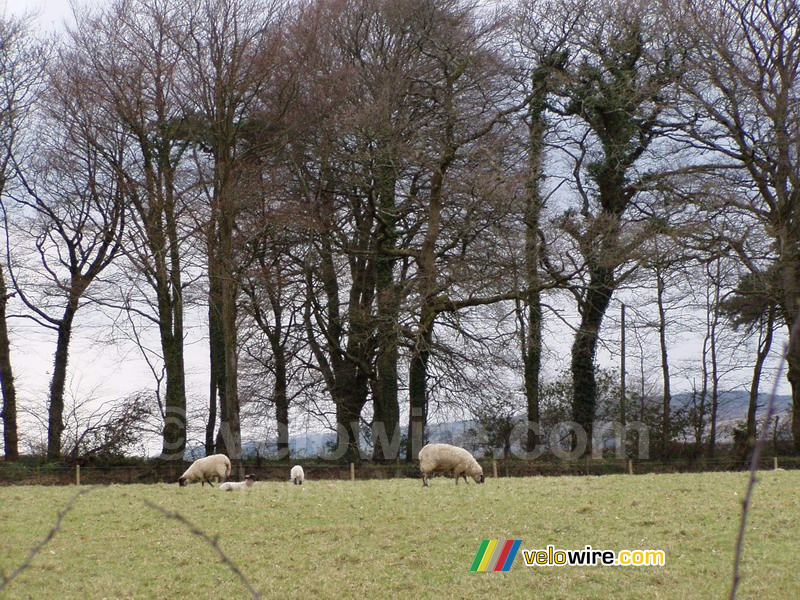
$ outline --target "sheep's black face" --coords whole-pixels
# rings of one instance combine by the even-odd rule
[[[480,484],[484,483],[485,479],[485,478],[482,472],[481,474],[475,477],[475,481]]]
[[[178,482],[180,487],[184,487],[184,486],[188,485],[188,484],[185,477],[181,477]]]

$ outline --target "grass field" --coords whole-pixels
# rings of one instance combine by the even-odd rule
[[[144,504],[147,499],[170,511],[178,511],[212,537],[265,598],[488,598],[726,598],[731,582],[733,554],[747,474],[741,473],[699,474],[585,477],[488,479],[486,485],[454,485],[451,479],[436,477],[425,490],[419,480],[308,481],[302,487],[283,483],[260,483],[246,493],[224,493],[197,485],[181,489],[176,485],[137,485],[100,487],[78,499],[55,538],[43,548],[31,565],[0,594],[5,598],[244,598],[249,594],[240,579],[220,561],[212,547],[179,522]],[[749,515],[740,589],[740,598],[793,598],[800,594],[797,560],[800,526],[800,471],[762,472]],[[468,572],[482,539],[522,539],[522,549],[540,549],[552,543],[558,549],[582,549],[588,544],[597,550],[656,549],[666,551],[665,567],[526,567],[520,552],[508,573]],[[0,487],[0,567],[7,576],[54,526],[56,516],[77,491],[77,487]]]

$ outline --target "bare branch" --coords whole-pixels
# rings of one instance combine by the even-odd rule
[[[780,380],[791,348],[800,341],[800,314],[795,320],[789,339],[785,345],[781,360],[774,378],[773,387],[767,405],[767,409],[763,427],[752,453],[749,478],[746,493],[742,503],[742,513],[736,542],[732,584],[729,599],[734,600],[741,578],[739,570],[744,543],[744,538],[746,530],[746,523],[751,499],[757,478],[758,465],[762,450],[767,440],[768,426],[775,411],[775,401]]]
[[[259,599],[260,595],[254,588],[250,582],[235,563],[230,559],[220,547],[217,538],[208,536],[203,530],[176,511],[169,511],[149,500],[144,500],[144,503],[149,507],[161,513],[168,518],[176,520],[186,526],[192,534],[198,536],[211,546],[217,554],[222,562],[235,574],[237,575],[248,590],[252,598]]]
[[[0,592],[15,579],[19,575],[30,567],[33,560],[56,535],[60,531],[63,518],[72,510],[75,504],[80,497],[96,490],[100,486],[93,486],[82,489],[71,498],[63,510],[59,511],[54,526],[44,538],[30,550],[26,559],[13,571],[7,577],[0,572]]]

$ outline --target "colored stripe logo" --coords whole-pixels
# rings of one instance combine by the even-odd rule
[[[521,540],[483,540],[477,552],[470,568],[470,571],[509,571],[518,552],[521,544]]]

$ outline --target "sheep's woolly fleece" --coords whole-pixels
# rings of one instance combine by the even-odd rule
[[[293,483],[302,485],[304,481],[304,471],[301,465],[296,465],[291,468],[290,474],[290,478]]]
[[[242,491],[248,488],[252,487],[257,478],[254,474],[247,474],[243,482],[226,482],[219,486],[219,491]]]
[[[459,477],[463,477],[466,483],[468,474],[478,483],[484,483],[484,477],[482,468],[471,454],[465,449],[447,444],[428,444],[421,449],[419,454],[420,466],[424,486],[428,486],[428,479],[433,473],[453,472],[457,485]]]
[[[220,483],[224,482],[230,475],[231,471],[231,463],[227,456],[220,454],[216,454],[198,459],[190,466],[178,480],[180,487],[199,481],[203,486],[206,482],[213,487],[212,480],[215,479]]]

